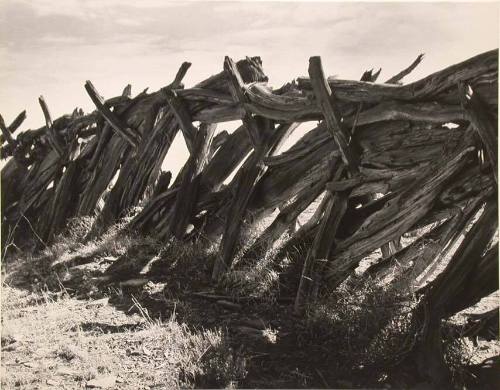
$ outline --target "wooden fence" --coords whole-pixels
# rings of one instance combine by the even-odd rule
[[[264,253],[295,224],[300,214],[317,199],[322,199],[314,215],[288,238],[283,247],[309,242],[294,305],[297,312],[316,297],[321,287],[335,288],[350,276],[363,258],[381,247],[383,256],[364,273],[376,277],[386,277],[397,261],[399,270],[408,270],[418,263],[421,270],[461,243],[442,273],[424,290],[420,308],[429,325],[422,339],[429,344],[425,354],[429,366],[442,364],[442,354],[433,354],[437,347],[431,343],[439,327],[439,320],[454,314],[498,288],[497,269],[498,243],[490,244],[497,229],[497,164],[498,50],[489,51],[404,86],[400,81],[421,62],[421,55],[406,69],[383,83],[376,82],[380,72],[366,71],[358,81],[325,77],[320,57],[310,57],[308,77],[302,77],[277,89],[269,88],[260,57],[247,58],[236,63],[226,56],[222,72],[186,89],[181,82],[191,64],[183,63],[171,84],[154,93],[143,92],[132,98],[130,85],[118,96],[105,100],[89,80],[84,86],[97,109],[88,115],[78,109],[53,121],[43,97],[39,99],[46,121],[46,126],[12,135],[26,117],[24,111],[8,126],[1,120],[3,158],[11,157],[2,170],[2,245],[18,242],[30,234],[49,244],[64,229],[69,218],[97,214],[91,234],[96,235],[122,219],[134,206],[143,206],[128,224],[130,228],[168,240],[174,237],[183,241],[199,235],[221,241],[211,277],[216,281],[231,267],[243,234],[279,208],[279,213],[248,249],[248,253]],[[179,129],[190,155],[172,184],[170,172],[161,172],[162,164]],[[290,148],[282,152],[281,146],[300,124],[307,121],[319,122]],[[216,132],[216,123],[241,119],[242,125],[232,133]],[[399,237],[427,226],[424,234],[405,247]]]

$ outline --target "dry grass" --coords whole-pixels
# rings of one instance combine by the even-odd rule
[[[73,220],[68,232],[36,257],[28,253],[8,263],[4,271],[2,298],[2,388],[80,388],[94,378],[112,377],[118,389],[198,387],[234,387],[243,381],[247,384],[263,383],[260,374],[270,372],[277,377],[275,385],[283,384],[303,387],[327,383],[343,387],[343,378],[351,384],[362,383],[380,386],[386,385],[388,359],[399,353],[406,337],[411,334],[411,312],[415,302],[411,295],[398,288],[391,288],[364,278],[352,277],[334,292],[323,291],[324,297],[301,318],[292,317],[291,308],[279,304],[277,299],[295,292],[288,275],[300,272],[300,252],[294,257],[277,259],[273,249],[264,256],[256,255],[239,263],[214,287],[210,279],[217,248],[202,241],[161,243],[151,238],[135,236],[118,224],[97,239],[85,240],[92,220]],[[142,266],[142,270],[135,273],[147,284],[125,287],[124,278],[96,284],[96,277],[119,258]],[[274,339],[264,347],[252,340],[245,342],[237,327],[239,318],[247,315],[265,318]],[[463,382],[467,374],[462,368],[471,356],[467,344],[451,340],[447,345],[446,356],[457,383]],[[234,297],[256,298],[242,301],[237,312],[227,311],[215,302],[197,301],[189,296],[194,291],[210,291]],[[273,367],[259,366],[262,356],[268,356]],[[100,298],[108,296],[116,308]],[[74,277],[68,285],[67,275]]]
[[[234,354],[226,344],[221,330],[189,330],[186,324],[179,323],[174,316],[165,322],[151,320],[147,314],[128,315],[98,301],[73,299],[64,294],[56,295],[47,293],[45,297],[4,286],[2,293],[2,389],[22,388],[27,389],[44,388],[49,385],[55,388],[79,389],[92,379],[108,376],[116,378],[116,388],[120,389],[193,387],[197,382],[225,386],[242,375],[234,363]]]

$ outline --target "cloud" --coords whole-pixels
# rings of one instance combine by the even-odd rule
[[[25,102],[33,100],[34,110],[39,111],[34,97],[45,92],[56,112],[63,113],[78,105],[88,105],[88,98],[82,88],[82,81],[91,77],[106,97],[115,94],[129,81],[139,89],[149,86],[155,88],[168,84],[182,61],[191,61],[193,65],[185,79],[188,86],[221,70],[224,54],[238,59],[247,55],[260,55],[272,84],[279,85],[299,75],[307,74],[308,56],[321,54],[326,73],[345,78],[358,78],[366,68],[383,66],[383,78],[388,78],[409,64],[421,51],[426,53],[426,59],[411,77],[419,77],[498,45],[498,4],[393,3],[283,2],[180,2],[116,0],[2,0],[0,4],[0,99],[3,103],[4,116],[15,116],[24,106]]]

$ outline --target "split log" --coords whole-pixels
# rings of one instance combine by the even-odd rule
[[[159,195],[167,190],[169,186],[170,182],[172,178],[172,175],[170,171],[162,171],[154,188],[154,192],[151,195],[152,198],[159,196]]]
[[[301,191],[294,200],[284,207],[270,225],[261,233],[257,239],[246,252],[243,258],[251,258],[260,257],[262,254],[267,252],[273,243],[283,235],[291,225],[295,223],[300,214],[324,192],[326,182],[330,179],[327,175],[326,177],[320,180],[309,188],[306,188]]]
[[[19,127],[26,117],[26,111],[22,111],[9,127],[7,127],[4,120],[0,114],[0,129],[2,134],[0,136],[0,144],[3,144],[5,141],[15,147],[16,143],[15,139],[12,137],[12,133]]]
[[[45,118],[48,138],[49,142],[52,147],[56,152],[58,154],[59,158],[63,158],[64,154],[64,149],[59,135],[54,128],[51,116],[46,103],[42,95],[39,98],[39,103],[42,109]]]
[[[215,131],[215,125],[210,125],[202,124],[199,129],[194,141],[193,150],[188,162],[188,168],[182,178],[177,195],[176,201],[173,207],[172,216],[169,229],[177,239],[182,239],[186,231],[187,227],[193,216],[200,188],[200,175],[208,159],[213,135]]]
[[[476,56],[457,64],[453,65],[426,77],[418,81],[402,86],[396,86],[389,84],[378,84],[366,82],[351,81],[329,78],[328,83],[334,92],[336,97],[341,100],[357,102],[377,103],[386,100],[413,101],[420,101],[424,99],[431,99],[450,89],[454,89],[458,82],[473,79],[484,74],[498,71],[498,50],[495,49]],[[297,81],[300,88],[307,89],[311,89],[311,81],[306,78],[298,78]],[[459,95],[455,92],[455,105],[460,102]]]
[[[497,155],[498,151],[498,120],[492,117],[486,108],[480,96],[477,95],[469,85],[465,86],[462,85],[459,89],[462,97],[462,105],[467,114],[467,117],[470,121],[472,125],[479,135],[486,150],[486,154],[490,163],[495,181],[498,183],[497,173],[498,167]]]
[[[129,143],[132,147],[137,148],[139,142],[140,136],[135,132],[131,129],[123,125],[120,120],[115,113],[110,110],[105,104],[104,100],[99,94],[91,82],[88,80],[85,84],[85,88],[91,99],[95,105],[98,110],[106,120],[113,130]]]
[[[337,248],[332,255],[333,261],[327,272],[330,286],[335,287],[339,285],[357,265],[364,256],[386,243],[402,235],[407,231],[431,209],[436,198],[443,189],[446,181],[462,169],[467,162],[466,156],[475,148],[468,146],[449,157],[442,164],[435,164],[424,171],[421,179],[393,199],[389,200],[384,208],[376,212],[366,219],[358,230],[350,237],[339,242]]]
[[[455,206],[453,213],[446,216],[444,220],[439,221],[437,226],[391,257],[384,259],[370,267],[366,272],[383,283],[399,284],[401,289],[416,288],[426,284],[426,280],[433,274],[446,256],[447,252],[454,247],[465,227],[487,198],[491,196],[491,192],[483,191],[480,195],[470,200],[462,208]],[[412,285],[408,287],[408,280]]]
[[[424,323],[423,333],[416,348],[418,368],[421,374],[430,378],[436,386],[448,386],[450,374],[447,366],[444,361],[440,331],[440,319],[460,309],[464,302],[455,301],[455,297],[462,298],[467,296],[471,299],[466,304],[474,301],[478,296],[488,291],[481,286],[482,280],[474,280],[480,283],[477,289],[467,293],[468,288],[466,281],[476,274],[477,266],[483,262],[489,265],[495,263],[498,253],[494,251],[483,257],[484,252],[498,225],[498,213],[495,201],[490,200],[486,205],[481,215],[469,232],[465,236],[460,246],[444,270],[429,287],[419,305],[416,319]],[[494,265],[491,269],[486,267],[485,271],[489,272],[494,271]],[[496,279],[497,274],[493,276],[489,275],[488,279]]]
[[[70,218],[75,215],[79,195],[81,191],[79,187],[79,175],[85,162],[79,159],[74,161],[70,161],[66,167],[66,169],[58,183],[51,201],[50,207],[48,209],[48,217],[42,226],[43,230],[40,231],[40,234],[46,243],[50,244],[53,240],[56,234],[60,233],[66,226],[66,221]]]
[[[449,317],[459,312],[476,304],[483,298],[498,290],[499,286],[498,279],[498,275],[499,269],[498,264],[499,252],[497,243],[482,256],[477,264],[475,269],[470,272],[470,276],[465,283],[461,286],[461,290],[455,295],[446,309],[445,317]]]
[[[184,102],[179,99],[176,94],[172,90],[164,89],[163,91],[165,98],[181,129],[186,143],[187,148],[190,154],[194,154],[194,147],[197,130],[192,123],[192,119],[190,114]]]
[[[334,238],[342,218],[347,208],[348,193],[342,192],[338,192],[334,194],[327,192],[327,203],[324,215],[320,224],[313,243],[307,255],[303,268],[299,286],[294,305],[294,310],[297,314],[302,311],[305,304],[317,296],[319,288],[323,275],[323,270],[326,266],[331,252],[334,248]]]
[[[151,114],[147,116],[152,119],[150,123],[140,125],[143,129],[142,134],[145,139],[141,144],[135,158],[126,159],[125,166],[120,171],[117,181],[110,194],[110,198],[115,206],[106,210],[106,214],[100,221],[100,228],[103,229],[124,215],[124,211],[129,209],[138,203],[147,188],[153,185],[157,178],[164,158],[178,129],[177,123],[171,113],[167,112],[155,123],[153,112],[166,103],[162,90],[149,96],[147,101],[143,103],[143,108],[137,110],[137,121],[146,111]],[[248,58],[235,64],[240,71],[245,82],[251,82],[267,80],[262,71],[260,59],[254,58]],[[227,93],[227,85],[224,71],[198,84],[195,88],[205,88],[222,93]],[[188,106],[193,119],[196,120],[196,113],[205,108],[213,105],[213,103],[197,102]],[[160,201],[155,203],[154,209],[162,211],[162,215],[169,212],[172,202],[160,206]],[[156,224],[142,223],[144,229],[154,229]],[[144,222],[148,219],[144,215],[139,218]],[[178,76],[184,72],[179,69]],[[176,93],[182,90],[177,89]]]
[[[227,216],[225,228],[218,256],[214,265],[212,276],[213,280],[218,280],[223,273],[231,266],[232,261],[239,239],[242,222],[247,210],[248,203],[253,193],[254,185],[265,171],[266,168],[262,161],[264,157],[270,153],[275,145],[292,129],[292,125],[283,125],[275,129],[274,123],[260,118],[252,118],[252,120],[244,123],[249,138],[253,137],[253,142],[260,142],[239,173],[235,179],[235,191],[233,199],[230,204]],[[256,126],[260,127],[258,138],[254,134],[250,136],[250,131],[248,127],[254,120]]]
[[[317,104],[319,105],[324,116],[328,131],[330,131],[340,152],[343,161],[351,174],[357,172],[359,161],[356,154],[350,145],[350,135],[343,127],[340,114],[337,108],[334,96],[331,89],[325,79],[320,57],[311,57],[309,61],[309,73],[311,80],[311,85],[317,100]]]
[[[420,63],[423,59],[424,58],[424,54],[420,54],[411,65],[400,72],[386,81],[385,83],[390,84],[398,84],[402,79],[413,71]]]
[[[248,102],[248,99],[243,92],[244,82],[234,62],[231,58],[226,56],[224,62],[224,68],[228,82],[229,90],[234,100],[242,105]],[[260,134],[256,120],[247,110],[242,119],[243,124],[247,132],[249,138],[255,150],[262,146],[262,141],[266,135]]]

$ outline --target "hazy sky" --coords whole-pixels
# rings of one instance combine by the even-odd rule
[[[321,54],[326,74],[358,79],[365,69],[382,67],[381,80],[387,79],[408,65],[421,51],[426,54],[424,61],[408,80],[415,79],[484,51],[498,47],[498,3],[445,3],[235,2],[170,2],[150,0],[0,0],[0,111],[8,123],[23,109],[27,109],[28,118],[23,128],[43,126],[43,116],[37,102],[38,95],[44,95],[54,118],[71,111],[77,106],[89,112],[94,108],[83,87],[85,80],[90,79],[102,95],[109,97],[119,94],[127,83],[132,83],[134,95],[146,87],[154,91],[170,82],[183,60],[193,63],[184,81],[188,87],[221,70],[224,56],[229,55],[236,60],[247,55],[262,56],[264,69],[274,87],[307,73],[308,57]]]

